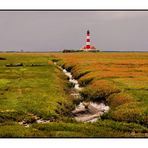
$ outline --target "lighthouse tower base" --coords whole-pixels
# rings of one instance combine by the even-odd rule
[[[88,51],[96,51],[96,48],[94,46],[90,46],[90,48],[88,48],[85,46],[83,47],[79,50]]]

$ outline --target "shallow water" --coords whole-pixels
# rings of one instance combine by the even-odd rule
[[[51,122],[50,118],[49,120],[45,120],[41,118],[36,115],[30,113],[30,114],[27,115],[31,115],[34,119],[35,120],[34,123],[42,123],[42,124]],[[30,127],[31,123],[26,123],[26,121],[24,120],[20,122],[17,122],[21,125],[24,125],[26,127]]]
[[[109,106],[107,106],[103,103],[99,103],[93,102],[89,101],[91,102],[79,102],[81,103],[77,106],[76,106],[75,110],[74,110],[71,112],[75,115],[75,119],[78,121],[83,122],[95,122],[99,119],[101,119],[101,116],[105,113],[109,111]]]
[[[67,76],[68,76],[69,80],[69,82],[74,84],[74,88],[77,90],[81,90],[82,89],[79,84],[77,80],[73,78],[72,74],[65,69],[63,69],[64,74]]]

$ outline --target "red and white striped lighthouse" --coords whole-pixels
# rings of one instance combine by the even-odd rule
[[[93,46],[91,46],[90,41],[90,32],[91,31],[87,30],[86,39],[86,45],[81,48],[81,50],[86,51],[92,51],[97,49]]]
[[[90,47],[90,32],[91,31],[87,30],[86,41],[86,49],[88,49],[89,51]]]

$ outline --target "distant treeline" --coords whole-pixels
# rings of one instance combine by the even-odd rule
[[[63,53],[76,52],[87,52],[83,50],[73,50],[65,49],[64,48]],[[90,51],[86,51],[88,52],[100,52],[100,50],[90,50]]]
[[[142,51],[138,50],[140,51],[102,51],[105,52],[148,52],[148,51]]]

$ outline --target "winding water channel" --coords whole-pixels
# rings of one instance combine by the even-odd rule
[[[95,122],[99,119],[101,119],[101,117],[104,113],[108,112],[110,108],[102,102],[91,102],[93,101],[86,102],[84,101],[79,103],[72,112],[76,121],[81,122]],[[70,95],[71,95],[76,99],[81,97],[80,92],[83,88],[81,87],[80,86],[77,80],[73,78],[72,74],[65,69],[64,69],[55,62],[54,63],[55,65],[59,67],[68,78],[70,83],[74,84],[73,85],[73,90]],[[50,120],[45,120],[41,118],[36,115],[32,114],[28,114],[34,118],[36,123],[46,123],[53,122],[49,119]],[[30,123],[26,123],[26,121],[24,120],[18,123],[21,125],[25,125],[23,126],[28,127],[32,124]]]
[[[72,112],[75,117],[74,117],[76,121],[83,122],[95,122],[99,119],[100,119],[103,114],[109,111],[110,108],[102,102],[94,102],[90,101],[88,102],[80,102],[78,106],[75,107],[75,111],[74,109]],[[75,97],[81,97],[79,92],[84,88],[81,88],[77,80],[73,78],[72,74],[65,69],[64,70],[61,66],[60,69],[62,69],[65,75],[69,78],[69,82],[73,84],[74,86],[75,91],[70,94],[74,96]]]

